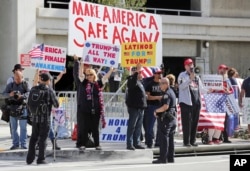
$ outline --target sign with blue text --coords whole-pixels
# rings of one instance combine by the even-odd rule
[[[128,118],[120,117],[107,117],[105,118],[107,123],[106,128],[102,129],[100,136],[100,141],[103,142],[126,142],[126,137],[128,121]]]

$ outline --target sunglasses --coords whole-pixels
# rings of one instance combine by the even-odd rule
[[[93,74],[86,74],[86,77],[91,76],[93,76]]]

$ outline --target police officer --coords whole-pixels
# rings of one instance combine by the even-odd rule
[[[41,110],[36,114],[32,113],[33,117],[32,124],[32,132],[29,144],[28,155],[27,153],[26,162],[28,164],[32,164],[35,158],[35,147],[38,141],[39,145],[39,149],[37,161],[37,164],[48,164],[45,160],[46,142],[50,128],[50,122],[51,124],[50,118],[52,106],[56,108],[60,107],[59,106],[59,103],[54,91],[50,88],[49,89],[50,81],[50,75],[47,73],[42,73],[40,76],[40,81],[39,85],[32,88],[28,99],[28,107],[29,109],[32,105],[31,106],[32,90],[38,88],[39,90],[43,90],[47,91],[49,97],[46,100],[46,104],[48,104],[48,106],[46,106],[46,111],[44,114]],[[41,103],[45,103],[43,102],[41,101]]]
[[[176,126],[176,120],[175,116],[176,114],[175,110],[176,104],[176,97],[174,92],[170,87],[169,83],[169,79],[165,77],[160,79],[160,88],[163,92],[164,93],[161,100],[161,107],[157,108],[154,113],[154,116],[157,118],[158,126],[159,143],[160,147],[160,156],[158,160],[155,160],[151,163],[155,164],[172,163],[174,162],[174,137]]]

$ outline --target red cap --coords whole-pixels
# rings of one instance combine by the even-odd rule
[[[218,70],[223,69],[229,70],[228,69],[228,67],[226,65],[222,64],[220,66],[219,64]]]
[[[187,65],[194,63],[192,62],[194,61],[190,58],[186,59],[184,62],[184,66]]]

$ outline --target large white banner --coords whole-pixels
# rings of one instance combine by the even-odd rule
[[[120,46],[124,43],[133,42],[135,43],[140,42],[152,42],[156,43],[156,65],[159,66],[162,62],[162,20],[160,15],[153,14],[119,8],[97,4],[87,2],[79,0],[71,0],[69,6],[69,22],[68,45],[68,55],[76,55],[82,57],[84,48],[86,41],[89,41],[99,43],[106,43],[118,46]],[[140,52],[137,47],[136,51]],[[119,54],[122,59],[121,52],[120,54]]]

